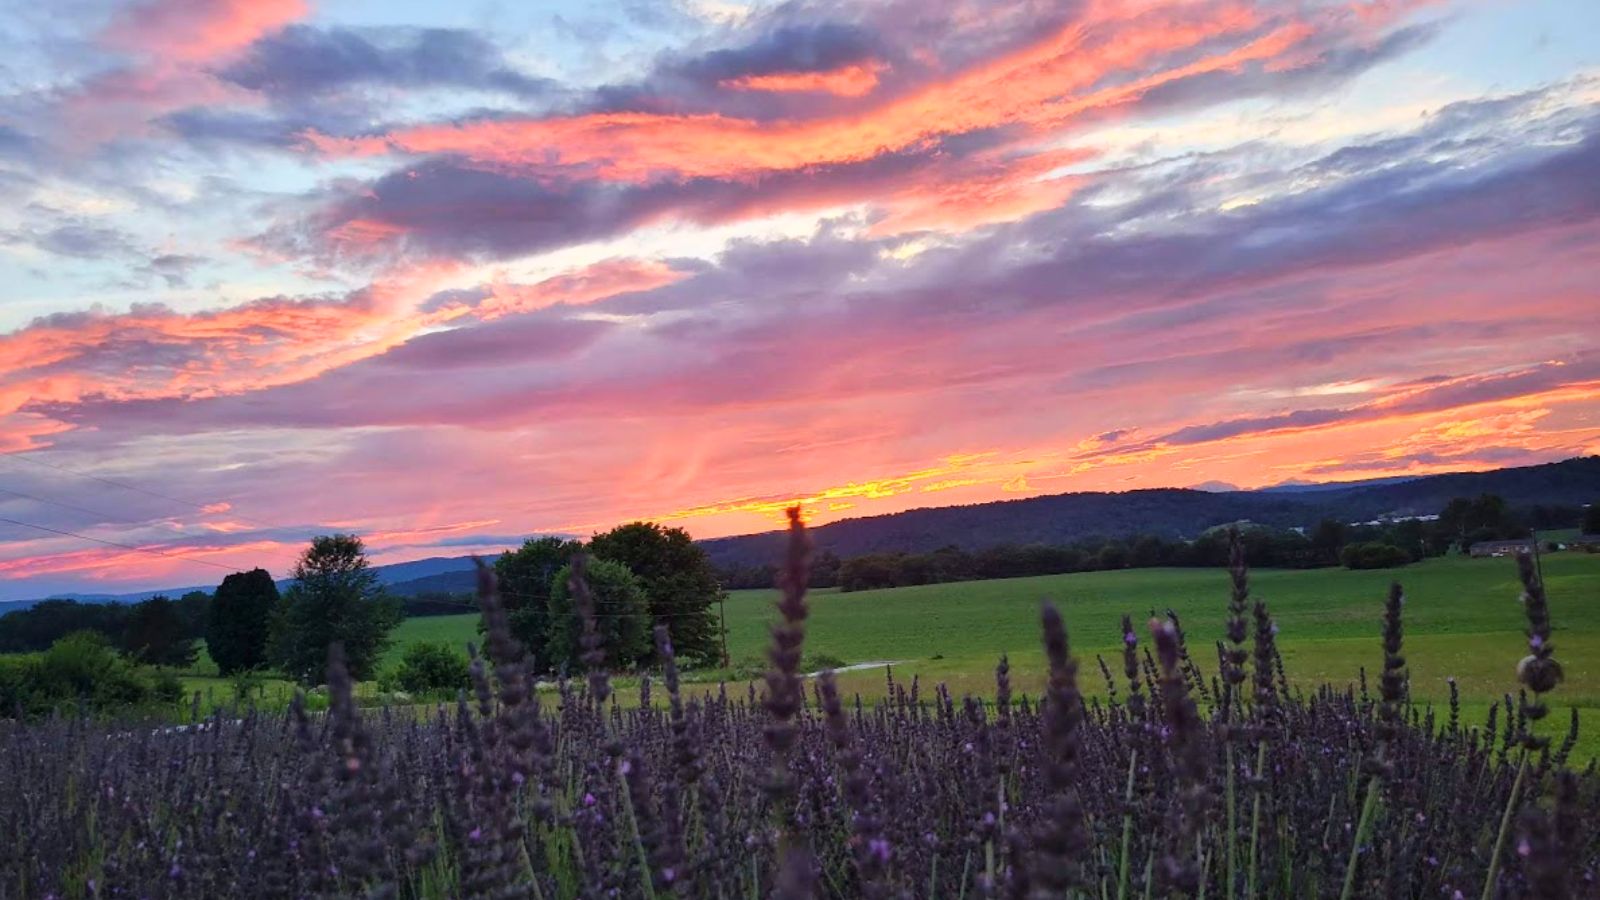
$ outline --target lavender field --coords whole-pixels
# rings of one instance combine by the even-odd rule
[[[1043,698],[1013,692],[1007,660],[997,661],[993,704],[891,679],[883,704],[842,697],[831,674],[808,683],[797,672],[804,643],[807,536],[795,522],[765,684],[686,700],[664,628],[657,632],[667,704],[620,705],[612,691],[594,611],[580,572],[573,587],[584,622],[585,680],[563,683],[555,704],[540,701],[486,570],[480,576],[487,651],[473,662],[473,694],[430,715],[357,709],[339,648],[330,650],[331,712],[223,713],[188,729],[62,720],[10,726],[0,740],[0,818],[15,839],[0,847],[2,897],[1150,897],[1595,897],[1600,834],[1590,814],[1600,797],[1594,764],[1579,772],[1567,765],[1573,739],[1552,743],[1528,732],[1561,679],[1544,591],[1530,559],[1520,562],[1529,627],[1520,701],[1478,723],[1420,712],[1408,702],[1401,587],[1385,598],[1372,656],[1381,675],[1373,690],[1290,692],[1284,679],[1270,609],[1252,598],[1243,561],[1235,559],[1220,680],[1201,677],[1178,620],[1123,621],[1124,648],[1108,702],[1084,702],[1068,636],[1053,605],[1040,614],[1049,681]]]

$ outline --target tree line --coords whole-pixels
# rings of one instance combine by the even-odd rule
[[[1500,496],[1484,494],[1452,499],[1433,521],[1414,518],[1376,524],[1348,524],[1326,517],[1308,530],[1238,524],[1248,564],[1256,567],[1301,568],[1343,566],[1354,569],[1389,568],[1467,548],[1480,541],[1523,538],[1540,529],[1582,526],[1600,531],[1600,509],[1541,505],[1514,512]],[[937,583],[1146,567],[1216,567],[1228,565],[1227,529],[1219,525],[1188,541],[1144,533],[1121,537],[1090,537],[1063,544],[1005,544],[974,550],[951,545],[926,553],[888,552],[862,554],[842,560],[825,550],[812,574],[812,587],[837,587],[844,592]],[[736,589],[773,587],[775,572],[772,566],[726,566],[718,572],[725,586]]]
[[[265,569],[229,574],[211,594],[195,591],[176,601],[160,596],[130,605],[51,600],[0,617],[0,652],[83,659],[111,653],[120,666],[186,668],[196,663],[201,641],[223,677],[268,669],[309,685],[321,680],[330,643],[342,644],[349,670],[358,680],[374,677],[395,628],[405,616],[405,603],[387,593],[370,565],[362,539],[349,533],[315,537],[297,561],[284,592]],[[703,550],[682,530],[638,521],[594,536],[587,542],[549,538],[533,539],[499,557],[494,566],[513,628],[544,672],[579,668],[581,627],[568,582],[577,554],[584,553],[597,621],[605,634],[609,665],[625,669],[651,662],[655,652],[651,635],[655,623],[665,624],[681,661],[708,662],[723,658],[723,632],[712,607],[724,594]],[[430,683],[465,672],[465,660],[444,660],[431,649],[403,662],[399,676],[408,684]],[[476,606],[442,594],[421,600],[423,610],[465,612]],[[28,691],[50,697],[82,690],[68,685]]]

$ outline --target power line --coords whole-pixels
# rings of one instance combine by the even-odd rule
[[[0,458],[25,462],[34,465],[92,480],[111,486],[190,507],[205,512],[210,504],[203,504],[190,500],[146,489],[139,486],[36,459],[20,454],[0,454]],[[236,518],[256,525],[279,530],[296,530],[240,514],[234,513]],[[231,513],[231,501],[218,501],[229,503]]]
[[[206,560],[175,553],[171,553],[148,547],[144,547],[107,540],[69,531],[3,517],[0,517],[0,523],[4,523],[119,548],[187,561],[209,566],[231,572],[236,571],[235,567],[225,565]]]
[[[0,494],[6,494],[35,502],[51,505],[62,508],[109,520],[132,525],[145,525],[149,520],[141,520],[119,516],[105,511],[81,506],[34,495],[8,488],[0,487]],[[40,528],[44,526],[30,526]]]

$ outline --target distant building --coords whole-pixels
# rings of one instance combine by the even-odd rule
[[[1475,558],[1486,557],[1501,557],[1511,555],[1520,552],[1534,552],[1534,538],[1526,539],[1485,541],[1472,544],[1469,549],[1470,556]]]

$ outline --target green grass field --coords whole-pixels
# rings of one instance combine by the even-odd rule
[[[1214,642],[1221,639],[1229,587],[1225,571],[1197,569],[1142,569],[924,586],[853,593],[813,592],[805,650],[855,663],[893,660],[897,680],[919,675],[927,686],[943,681],[958,695],[992,693],[992,670],[1000,654],[1010,655],[1017,686],[1035,693],[1044,679],[1037,618],[1039,601],[1049,598],[1061,606],[1077,653],[1085,660],[1084,687],[1103,694],[1103,682],[1092,659],[1102,653],[1116,670],[1122,612],[1132,614],[1142,640],[1149,615],[1172,607],[1182,617],[1195,658],[1208,672],[1215,668]],[[1280,628],[1279,640],[1288,674],[1298,686],[1352,683],[1363,665],[1373,674],[1381,665],[1377,626],[1388,581],[1398,578],[1406,588],[1406,646],[1413,696],[1421,702],[1448,699],[1447,677],[1456,678],[1470,722],[1479,720],[1488,704],[1515,687],[1514,667],[1525,651],[1519,582],[1511,559],[1436,558],[1395,571],[1259,570],[1252,573],[1253,594],[1266,600]],[[1555,644],[1568,678],[1551,700],[1563,728],[1567,706],[1576,706],[1589,725],[1584,746],[1600,751],[1600,555],[1565,553],[1546,556],[1543,563],[1556,629]],[[726,605],[730,658],[753,663],[764,651],[774,592],[742,591],[732,593]],[[412,640],[442,640],[460,644],[476,639],[476,615],[413,619],[400,626],[392,659]],[[841,676],[845,688],[870,696],[883,692],[883,671],[860,671]]]
[[[1038,606],[1046,598],[1059,604],[1084,667],[1084,688],[1094,695],[1106,690],[1093,659],[1099,653],[1117,670],[1122,613],[1131,613],[1142,641],[1149,614],[1171,608],[1181,615],[1195,659],[1209,672],[1215,669],[1214,643],[1221,638],[1229,587],[1225,571],[1200,569],[1139,569],[935,585],[853,593],[813,592],[807,632],[806,654],[824,654],[851,663],[892,661],[897,681],[919,676],[927,687],[942,681],[956,694],[991,695],[995,660],[1009,654],[1017,688],[1036,694],[1043,681],[1043,658],[1039,645]],[[1398,570],[1258,570],[1251,573],[1254,595],[1266,600],[1280,628],[1279,643],[1290,678],[1299,686],[1354,683],[1362,666],[1374,674],[1382,663],[1377,634],[1382,601],[1391,578],[1406,586],[1405,647],[1414,699],[1438,703],[1448,698],[1447,678],[1456,678],[1468,723],[1480,722],[1488,705],[1516,687],[1513,669],[1525,651],[1519,586],[1513,560],[1451,557],[1430,560]],[[1600,755],[1600,555],[1569,553],[1546,555],[1543,563],[1556,631],[1555,644],[1567,678],[1552,698],[1551,731],[1565,728],[1568,707],[1577,707],[1586,724],[1582,747],[1588,755]],[[736,669],[753,670],[761,665],[775,592],[738,590],[726,601],[729,651]],[[383,666],[393,668],[407,645],[419,641],[444,641],[459,646],[478,639],[476,614],[410,619],[401,625]],[[883,694],[884,672],[872,670],[843,673],[841,686],[869,698]],[[185,679],[189,688],[224,701],[232,695],[226,680],[198,675]],[[283,681],[268,681],[262,699],[286,701],[292,687]],[[706,672],[698,676],[711,683],[724,673]]]

